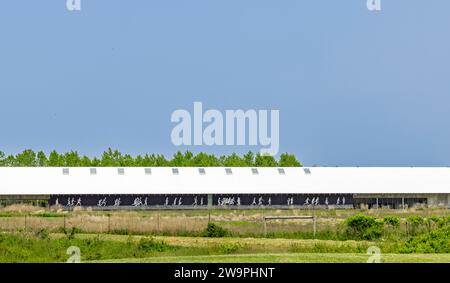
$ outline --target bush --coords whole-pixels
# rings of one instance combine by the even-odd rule
[[[407,223],[413,227],[417,228],[418,227],[424,223],[424,219],[420,216],[416,215],[412,215],[407,218]]]
[[[446,219],[443,217],[435,216],[433,216],[429,218],[429,221],[434,223],[439,227],[443,227],[445,225]]]
[[[413,253],[450,253],[450,226],[444,226],[444,227],[432,230],[432,231],[410,238],[405,244],[405,247],[400,252]]]
[[[419,227],[424,223],[424,219],[420,216],[416,215],[412,215],[408,217],[406,221],[410,228],[410,231],[414,236],[417,232]]]
[[[346,226],[346,236],[353,239],[358,239],[371,240],[380,238],[383,232],[383,226],[384,222],[376,219],[375,217],[369,216],[362,214],[357,214],[346,219],[344,223]]]
[[[385,224],[392,227],[393,228],[399,228],[400,226],[400,218],[396,216],[386,216],[384,219],[384,224]]]
[[[204,230],[203,235],[205,237],[225,237],[228,233],[228,231],[216,224],[212,223],[208,223],[208,225],[206,229]]]

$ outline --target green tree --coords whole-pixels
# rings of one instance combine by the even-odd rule
[[[53,167],[62,166],[60,162],[60,157],[58,153],[54,150],[50,153],[48,160],[48,166]]]
[[[250,151],[246,153],[243,157],[243,158],[245,162],[246,166],[251,167],[255,165],[255,156],[253,152]]]
[[[233,153],[230,155],[225,157],[223,165],[229,167],[242,167],[246,166],[246,163],[244,159],[239,156],[235,153]]]
[[[81,166],[81,159],[77,151],[72,151],[65,153],[66,154],[60,156],[60,162],[62,166],[76,167]]]
[[[163,156],[165,155],[160,154],[158,156],[157,154],[155,158],[155,162],[154,166],[170,166],[170,162]]]
[[[120,162],[122,162],[122,158],[121,154],[118,150],[114,150],[114,152],[111,148],[107,148],[109,149],[103,153],[101,157],[101,166],[106,166],[104,167],[112,166],[110,167],[116,166],[120,166]]]
[[[135,161],[134,159],[131,155],[127,154],[126,155],[125,154],[121,160],[119,160],[120,164],[120,166],[129,167],[137,166],[135,165]]]
[[[262,167],[274,167],[278,166],[278,164],[274,157],[269,155],[262,155],[259,153],[257,153],[255,160],[255,166]]]
[[[94,157],[91,161],[91,166],[96,167],[101,166],[101,161],[96,157]]]
[[[86,167],[90,167],[92,166],[90,158],[87,156],[83,156],[81,159],[81,166]]]
[[[295,156],[287,153],[284,153],[280,155],[279,166],[282,167],[300,167],[302,166],[300,162],[297,160]]]
[[[26,149],[21,153],[17,154],[15,158],[16,162],[16,166],[31,167],[37,166],[38,164],[36,157],[36,153],[32,150],[30,149]]]
[[[5,153],[2,151],[0,151],[0,166],[6,166],[6,163],[7,161]]]
[[[5,162],[5,166],[10,167],[14,166],[18,166],[15,157],[12,155],[8,155],[4,161]]]
[[[170,161],[170,165],[175,167],[179,167],[184,166],[185,162],[185,157],[179,150],[173,157]]]
[[[137,155],[134,160],[134,162],[135,166],[141,167],[139,166],[145,166],[144,164],[144,160],[141,155]]]
[[[202,152],[200,152],[192,158],[191,164],[193,164],[190,166],[207,167],[220,166],[220,163],[216,156],[207,154]]]
[[[48,160],[44,152],[43,151],[39,151],[37,155],[37,158],[38,166],[43,167],[48,166]]]

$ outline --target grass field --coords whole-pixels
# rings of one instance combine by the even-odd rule
[[[249,254],[227,255],[193,256],[172,256],[141,258],[132,258],[109,260],[101,261],[116,263],[124,262],[137,263],[366,263],[370,255],[363,254],[347,253],[333,253],[329,254],[325,253],[270,253],[268,254]],[[450,263],[450,254],[381,254],[381,262],[386,263]]]
[[[70,256],[67,252],[68,247],[76,246],[80,248],[82,262],[216,262],[222,263],[245,262],[265,263],[278,262],[311,262],[362,263],[367,262],[370,256],[367,252],[368,248],[374,246],[381,250],[381,262],[450,262],[450,210],[429,209],[391,210],[318,210],[313,213],[318,216],[316,236],[312,232],[313,228],[311,220],[278,220],[267,222],[267,234],[263,233],[264,227],[262,221],[263,215],[310,215],[314,212],[307,210],[267,210],[157,211],[91,211],[87,210],[75,211],[47,210],[39,208],[21,206],[0,209],[0,262],[66,262]],[[356,223],[370,223],[365,216],[377,216],[372,225],[357,233],[353,230],[348,230],[347,218],[358,214]],[[398,217],[397,227],[384,220],[386,216]],[[410,216],[414,216],[414,222],[408,222]],[[220,235],[221,228],[224,233]]]

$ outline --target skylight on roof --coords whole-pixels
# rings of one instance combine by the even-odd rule
[[[281,175],[285,175],[285,171],[284,168],[278,168],[278,173]]]
[[[69,168],[63,168],[62,171],[63,175],[69,175]]]
[[[125,173],[124,168],[118,168],[118,174],[120,175],[124,175]]]
[[[259,173],[257,168],[252,168],[251,170],[253,175],[258,175]]]
[[[305,175],[306,174],[311,174],[311,170],[308,168],[304,168]]]
[[[200,175],[205,175],[206,173],[204,168],[199,168],[198,170]]]
[[[177,168],[172,168],[172,173],[175,175],[179,175],[179,169]]]
[[[151,175],[152,173],[151,168],[145,168],[144,171],[145,171],[145,175]]]
[[[227,175],[232,175],[232,169],[230,168],[225,168],[225,171]]]
[[[95,168],[90,168],[90,175],[96,175],[97,173],[97,169]]]

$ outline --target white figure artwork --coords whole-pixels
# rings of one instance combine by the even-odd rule
[[[304,203],[304,205],[309,205],[310,203],[310,201],[309,197],[307,197]]]
[[[319,197],[315,197],[317,198],[313,198],[312,205],[316,206],[319,205]]]
[[[137,199],[136,197],[132,205],[136,207],[141,206],[142,206],[142,199],[141,197],[137,197]]]
[[[99,200],[97,206],[101,207],[105,207],[107,204],[106,197],[104,198]]]
[[[121,198],[116,198],[114,202],[114,206],[116,207],[120,206],[121,202]]]
[[[271,197],[269,197],[268,202],[268,206],[271,206]]]
[[[289,197],[291,198],[288,198],[287,203],[288,206],[293,205],[293,197]]]

